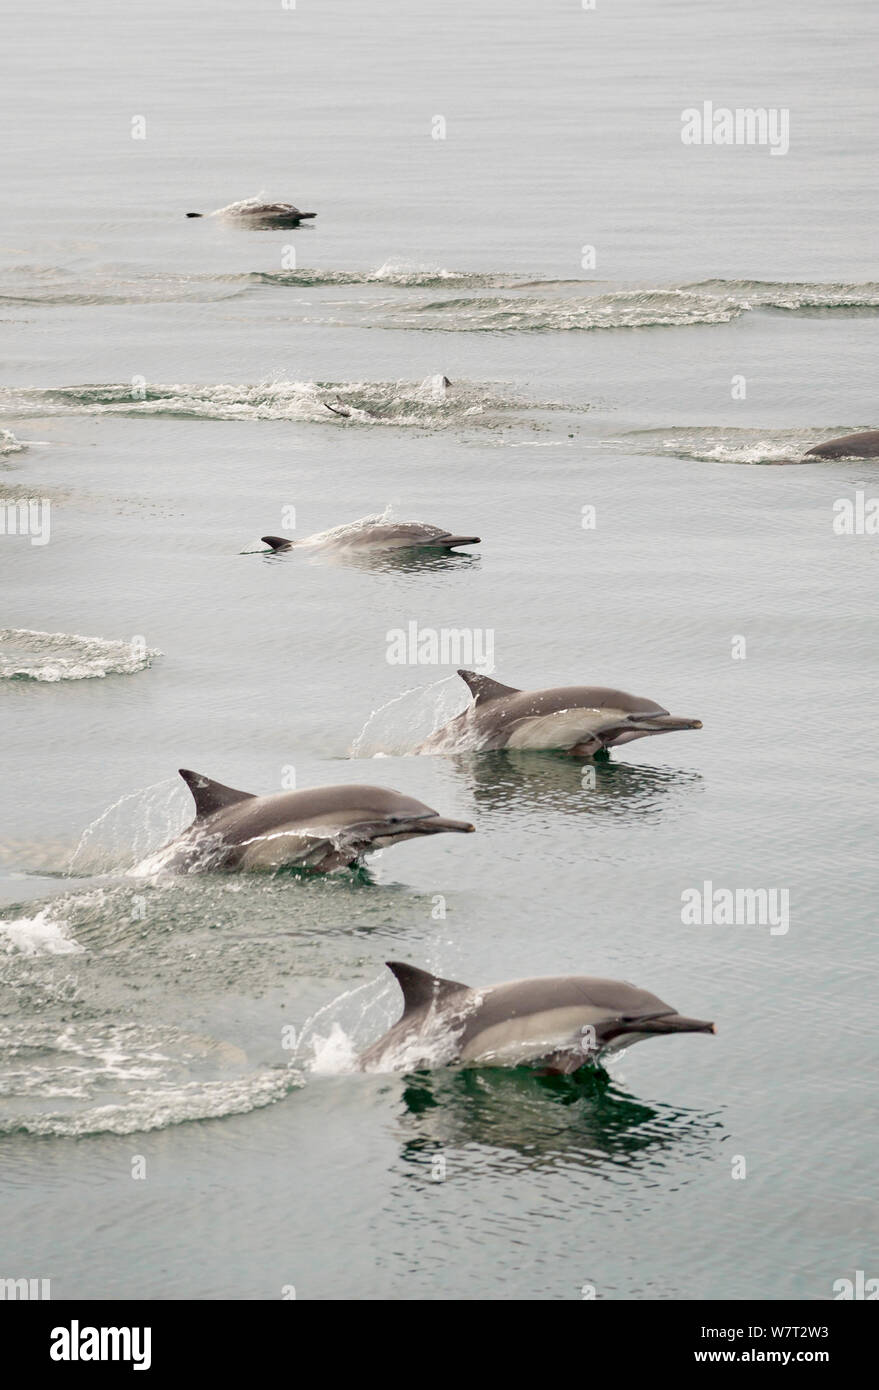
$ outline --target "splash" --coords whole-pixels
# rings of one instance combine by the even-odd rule
[[[18,439],[11,430],[4,429],[0,429],[0,456],[5,456],[25,451],[28,447],[26,443]]]
[[[509,422],[508,412],[523,403],[480,383],[456,381],[452,389],[438,391],[432,384],[397,382],[328,383],[267,380],[255,385],[148,385],[132,389],[131,383],[72,386],[53,390],[24,389],[0,391],[0,397],[9,407],[24,415],[114,414],[226,420],[285,420],[345,426],[359,425],[434,428],[472,424],[490,427]],[[538,408],[555,408],[554,403],[538,403]]]
[[[50,683],[104,677],[115,674],[132,674],[148,668],[154,658],[163,654],[157,649],[147,648],[138,642],[126,642],[82,635],[13,628],[0,629],[0,679],[41,681]]]
[[[810,429],[765,430],[707,426],[703,427],[681,427],[662,430],[635,431],[616,440],[601,441],[604,447],[654,455],[661,454],[704,462],[760,465],[821,464],[823,460],[805,457],[806,451],[831,432],[827,426]],[[845,428],[839,428],[839,434],[850,432]]]
[[[390,978],[384,973],[337,996],[309,1017],[299,1031],[291,1063],[309,1072],[324,1074],[349,1073],[356,1070],[358,1052],[389,1026],[394,994]]]
[[[68,920],[57,916],[57,907],[49,906],[37,912],[34,916],[15,919],[0,919],[0,951],[28,956],[77,954],[83,952],[83,947],[70,937]]]
[[[84,830],[67,866],[67,873],[72,876],[83,876],[116,871],[130,866],[178,835],[186,823],[191,806],[183,785],[176,779],[167,779],[125,795],[112,804]]]
[[[409,754],[437,729],[453,718],[465,708],[469,698],[458,675],[441,678],[427,686],[409,688],[373,711],[352,744],[351,757],[368,758]]]
[[[393,519],[393,507],[388,503],[383,512],[363,517],[310,536],[297,543],[297,548],[315,548],[332,547],[336,545],[345,545],[348,541],[375,526],[389,524]]]

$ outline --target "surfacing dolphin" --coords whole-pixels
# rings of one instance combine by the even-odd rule
[[[550,1073],[570,1074],[598,1058],[650,1037],[682,1032],[715,1033],[714,1023],[683,1016],[649,992],[622,981],[576,976],[523,979],[478,989],[436,976],[403,962],[386,962],[403,990],[404,1015],[386,1034],[359,1056],[358,1065],[364,1071],[411,1070],[419,1067],[464,1064],[475,1066],[537,1066]]]
[[[879,458],[879,430],[857,433],[829,440],[808,450],[805,457],[840,458],[850,457],[865,458]]]
[[[419,388],[417,394],[422,400],[426,399],[437,402],[445,398],[453,385],[452,381],[445,375],[434,375],[424,379]],[[335,403],[326,400],[322,401],[323,407],[335,415],[344,418],[351,418],[353,413],[352,409],[343,404],[337,396]],[[375,419],[381,419],[384,413],[380,410],[370,409],[361,404],[357,409],[359,415],[363,415]]]
[[[177,839],[137,868],[138,877],[169,869],[187,873],[217,869],[266,870],[295,867],[325,872],[351,865],[368,852],[413,838],[449,831],[468,833],[476,828],[470,823],[441,817],[432,808],[393,790],[369,785],[337,785],[259,796],[228,787],[187,769],[179,769],[195,800],[196,819]]]
[[[296,541],[276,536],[264,536],[260,539],[275,552],[297,549],[369,552],[413,550],[448,551],[458,546],[479,544],[479,536],[455,534],[432,525],[420,522],[399,522],[363,521],[340,527]]]
[[[300,210],[291,203],[269,203],[256,198],[252,198],[228,205],[206,215],[199,212],[189,212],[185,214],[186,218],[219,217],[243,220],[248,223],[263,226],[294,226],[301,221],[314,218],[318,214]]]
[[[473,695],[473,703],[461,714],[440,728],[415,750],[420,753],[462,750],[486,751],[507,748],[541,750],[560,749],[584,757],[641,738],[677,730],[702,728],[701,720],[673,716],[656,702],[608,688],[579,686],[523,691],[471,671],[458,671]]]

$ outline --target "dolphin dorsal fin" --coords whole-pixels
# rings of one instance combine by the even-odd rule
[[[283,550],[292,548],[293,544],[289,539],[276,536],[269,536],[268,535],[260,538],[263,543],[269,545],[273,551]]]
[[[467,985],[437,976],[406,963],[389,961],[387,965],[397,979],[404,997],[404,1016],[431,1003],[438,1003],[448,996],[469,988]]]
[[[520,692],[517,688],[505,685],[486,676],[460,669],[457,673],[465,682],[473,695],[476,704],[482,704],[501,697]]]
[[[253,794],[231,788],[210,779],[202,775],[187,769],[179,769],[179,773],[191,791],[195,802],[197,819],[201,819],[244,800],[254,798]]]

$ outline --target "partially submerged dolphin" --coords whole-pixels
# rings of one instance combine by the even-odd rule
[[[300,210],[291,203],[270,203],[254,198],[237,202],[216,210],[207,216],[241,219],[267,226],[271,225],[284,226],[294,225],[302,220],[315,218],[317,214]],[[184,215],[190,219],[201,218],[207,215],[199,212],[189,212]]]
[[[458,535],[429,524],[420,522],[376,522],[372,523],[354,523],[296,541],[276,536],[264,536],[260,539],[275,552],[297,549],[311,549],[371,551],[407,550],[416,549],[447,552],[457,546],[479,544],[480,537],[471,535]]]
[[[833,439],[815,446],[807,451],[805,457],[840,458],[848,457],[869,458],[879,457],[879,430],[857,433]]]
[[[650,1037],[681,1032],[715,1033],[714,1023],[683,1016],[649,992],[622,981],[577,976],[523,979],[479,989],[436,976],[403,962],[386,962],[403,990],[404,1014],[387,1033],[358,1057],[359,1068],[366,1071],[405,1070],[456,1063],[483,1066],[535,1065],[548,1072],[570,1075],[590,1061]]]
[[[364,854],[404,840],[449,831],[468,833],[475,829],[471,823],[440,817],[436,811],[412,798],[389,789],[367,785],[337,785],[259,796],[227,787],[187,769],[179,769],[195,800],[196,819],[178,838],[138,868],[140,877],[166,869],[188,872],[218,869],[263,870],[298,867],[325,872],[352,864]]]
[[[415,394],[422,400],[440,401],[445,398],[454,384],[445,374],[425,378]],[[335,403],[325,400],[322,403],[325,409],[342,418],[351,418],[354,412],[351,407],[345,405],[337,396]],[[363,415],[375,419],[381,419],[386,412],[383,410],[371,409],[362,404],[356,407],[358,415]]]
[[[416,751],[426,753],[457,749],[490,750],[505,748],[530,749],[561,749],[578,756],[586,756],[645,737],[677,730],[702,728],[700,720],[673,716],[656,702],[612,689],[597,687],[559,687],[534,691],[522,691],[471,671],[458,671],[473,695],[473,702],[464,712],[432,734]]]

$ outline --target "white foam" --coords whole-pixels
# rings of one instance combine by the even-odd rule
[[[312,1057],[308,1065],[308,1070],[320,1074],[332,1074],[349,1073],[356,1069],[357,1048],[353,1040],[338,1021],[333,1021],[328,1034],[313,1033],[310,1040],[313,1051]]]
[[[13,432],[5,429],[0,429],[0,456],[21,452],[27,449],[28,445],[16,437]]]
[[[54,909],[50,906],[40,910],[35,916],[9,920],[0,919],[0,948],[8,954],[15,952],[28,956],[77,954],[83,952],[83,947],[68,935],[69,925],[66,920],[52,916]]]
[[[153,658],[163,654],[157,649],[144,647],[136,643],[80,635],[36,630],[7,628],[0,630],[0,679],[27,679],[51,683],[104,677],[115,674],[130,674],[149,668]]]
[[[130,384],[113,383],[46,390],[27,388],[2,390],[0,397],[21,414],[151,415],[224,420],[284,420],[349,426],[363,424],[391,427],[449,427],[464,418],[490,426],[498,414],[520,404],[485,385],[457,381],[452,391],[424,390],[424,382],[364,382],[324,383],[268,379],[254,384],[148,384],[141,393],[133,392]]]

